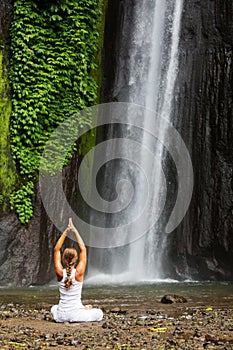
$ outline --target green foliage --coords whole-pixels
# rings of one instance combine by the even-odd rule
[[[33,194],[33,190],[34,184],[30,181],[25,185],[21,186],[21,188],[13,194],[10,197],[10,201],[11,209],[15,211],[18,215],[21,222],[21,223],[26,224],[28,223],[33,214],[33,210],[31,198]]]
[[[8,86],[5,71],[3,75],[2,58],[2,53],[0,50],[0,208],[6,211],[7,207],[7,200],[9,196],[13,189],[16,179],[15,170],[11,159],[9,147],[9,123],[11,111],[11,105],[10,100],[8,96]]]
[[[11,30],[11,47],[10,76],[12,95],[12,110],[10,130],[12,154],[20,177],[22,186],[12,197],[12,205],[18,213],[21,221],[26,223],[32,213],[28,201],[31,191],[31,184],[37,180],[41,156],[47,141],[54,129],[68,117],[81,110],[97,103],[98,89],[96,78],[98,76],[97,55],[102,38],[99,33],[100,24],[102,17],[103,0],[92,0],[34,1],[15,0],[14,5],[14,15]],[[81,129],[87,121],[80,116],[78,124]],[[66,165],[75,147],[71,147],[69,153],[66,157]],[[63,145],[58,144],[57,153]],[[18,201],[19,196],[23,198]]]

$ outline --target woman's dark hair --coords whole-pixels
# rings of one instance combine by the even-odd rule
[[[78,254],[75,248],[66,248],[63,253],[62,258],[63,263],[65,264],[67,276],[66,280],[64,281],[66,290],[69,290],[71,285],[73,285],[72,279],[70,277],[72,268],[76,262],[78,257]]]

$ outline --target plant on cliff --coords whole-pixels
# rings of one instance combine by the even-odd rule
[[[38,178],[38,172],[41,155],[49,136],[58,125],[75,112],[97,103],[98,87],[95,77],[97,68],[96,57],[100,42],[98,29],[103,1],[99,0],[59,1],[32,1],[16,0],[14,4],[14,13],[11,30],[11,44],[10,77],[12,96],[12,109],[10,129],[12,153],[20,179],[20,186],[11,197],[11,206],[18,214],[21,222],[27,223],[32,215],[31,199],[32,193],[32,185]],[[87,122],[80,117],[78,121],[81,128]]]

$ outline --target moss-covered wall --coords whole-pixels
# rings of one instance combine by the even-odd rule
[[[10,92],[8,78],[8,71],[10,39],[10,25],[12,10],[12,4],[11,0],[0,0],[0,213],[9,209],[9,196],[14,188],[17,175],[13,163],[10,150],[10,136],[9,127],[11,111],[11,107]]]
[[[14,4],[10,35],[11,40],[10,51],[10,69],[9,78],[11,94],[11,99],[3,97],[5,89],[5,81],[1,80],[1,117],[0,121],[1,139],[0,146],[1,150],[0,193],[0,199],[7,197],[12,209],[18,214],[22,223],[28,223],[33,213],[31,198],[34,185],[38,179],[38,172],[40,161],[40,157],[49,136],[58,125],[72,114],[99,102],[99,89],[101,77],[100,67],[106,0],[52,1],[32,1],[16,0]],[[85,138],[85,149],[93,143],[93,133],[89,133],[92,139]],[[16,171],[12,170],[10,158],[10,147]],[[87,122],[80,119],[80,128]],[[10,136],[9,133],[9,119],[10,121]],[[17,176],[17,184],[15,180]]]
[[[8,86],[6,76],[4,79],[2,60],[2,50],[0,53],[0,107],[0,208],[5,211],[7,208],[8,198],[14,187],[15,182],[16,178],[16,174],[11,157],[10,150],[9,141],[10,139],[9,126],[11,110],[11,103],[8,92]]]

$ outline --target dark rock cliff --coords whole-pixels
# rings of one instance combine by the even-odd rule
[[[176,96],[177,103],[175,109],[179,129],[190,152],[194,170],[194,187],[193,196],[189,210],[179,228],[170,236],[172,265],[179,274],[199,279],[233,279],[233,184],[232,179],[233,149],[233,38],[231,34],[233,29],[233,1],[222,0],[209,1],[184,1],[184,9],[181,29],[180,52],[180,67],[177,81]]]

